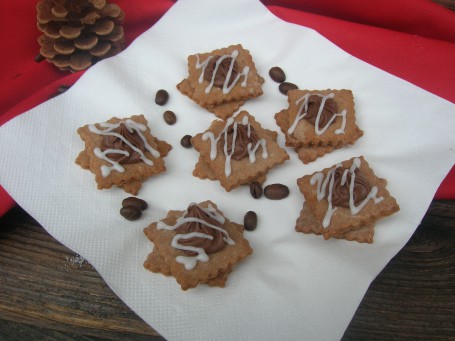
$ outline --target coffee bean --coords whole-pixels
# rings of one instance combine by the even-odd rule
[[[141,210],[133,206],[125,206],[120,209],[120,214],[126,219],[131,221],[136,220],[140,218],[142,213]]]
[[[279,90],[282,94],[287,95],[288,91],[298,89],[298,86],[292,83],[288,82],[284,82],[279,85]]]
[[[169,98],[169,95],[167,91],[163,89],[161,89],[157,91],[155,98],[155,103],[159,105],[165,105],[167,102]]]
[[[144,210],[148,208],[148,206],[147,202],[139,198],[133,197],[127,197],[129,198],[125,198],[122,202],[122,206],[124,207],[131,206],[129,207],[134,207],[140,210]]]
[[[286,198],[289,194],[289,188],[286,186],[282,184],[276,183],[277,184],[272,184],[265,187],[264,190],[264,194],[266,198],[273,200],[278,200]]]
[[[263,192],[263,190],[261,184],[255,181],[254,181],[250,183],[250,194],[251,194],[253,198],[258,199],[262,196]]]
[[[253,211],[249,211],[245,214],[244,219],[244,228],[248,231],[252,231],[256,229],[257,225],[257,214]]]
[[[280,83],[284,82],[286,80],[286,76],[283,70],[279,67],[272,67],[269,71],[269,75],[275,82]]]
[[[191,148],[192,147],[192,143],[191,140],[192,136],[190,135],[185,135],[185,137],[184,135],[180,141],[180,143],[183,147],[187,148]]]
[[[168,110],[163,113],[163,117],[166,123],[170,125],[176,124],[177,118],[174,112],[169,110]]]

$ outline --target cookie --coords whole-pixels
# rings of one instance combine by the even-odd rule
[[[209,53],[196,54],[188,57],[188,77],[184,79],[176,86],[178,90],[205,109],[214,114],[219,118],[225,120],[239,110],[246,100],[262,95],[262,86],[264,79],[258,74],[249,51],[245,49],[240,45],[231,45],[231,46],[213,51]]]
[[[334,90],[330,89],[324,90],[297,90],[288,91],[288,99],[289,107],[281,111],[275,115],[276,122],[286,136],[286,145],[291,147],[312,146],[336,146],[352,144],[363,135],[363,131],[357,126],[355,112],[353,95],[350,90]]]
[[[195,168],[193,172],[193,175],[202,179],[217,180],[217,179],[214,173],[211,169],[209,165],[202,156],[199,156],[198,162],[196,163]],[[278,134],[274,131],[267,129],[263,129],[276,143]],[[261,174],[256,178],[249,182],[255,181],[262,184],[266,181],[266,174]]]
[[[142,185],[143,180],[130,180],[132,181],[122,183],[122,184],[118,185],[118,187],[122,188],[124,191],[133,195],[137,195]],[[85,169],[90,170],[90,159],[86,151],[86,149],[83,150],[78,156],[75,161],[81,168]]]
[[[337,148],[339,148],[339,146],[318,146],[314,147],[310,146],[308,147],[298,147],[294,149],[296,152],[300,160],[305,164],[307,164],[314,161],[318,158],[321,157]]]
[[[213,181],[217,179],[210,167],[202,156],[200,156],[193,172],[193,175],[201,179],[208,179]],[[255,181],[261,184],[265,183],[266,179],[266,174],[261,174],[256,178],[251,181]]]
[[[316,222],[322,226],[321,234],[327,239],[332,237],[341,238],[348,232],[376,222],[379,219],[391,215],[399,210],[399,205],[386,189],[387,181],[376,176],[363,157],[356,157],[325,169],[298,179],[297,183],[305,199],[305,204]],[[312,228],[313,232],[317,232],[316,228]]]
[[[222,103],[245,100],[262,95],[262,87],[263,79],[258,74],[251,55],[248,50],[245,49],[239,44],[215,50],[211,52],[192,55],[188,56],[188,80],[193,91],[192,97],[194,101],[204,107],[211,107],[216,106]]]
[[[229,221],[212,201],[206,201],[198,204],[190,204],[185,211],[169,211],[166,217],[158,222],[154,222],[144,229],[144,233],[154,245],[154,249],[145,262],[143,266],[153,272],[158,272],[175,278],[183,290],[189,289],[205,283],[214,286],[224,286],[227,277],[235,265],[253,252],[248,242],[243,236],[243,226]]]
[[[314,161],[318,158],[323,156],[331,152],[336,149],[342,148],[347,146],[343,144],[337,144],[339,145],[317,146],[305,146],[293,148],[297,154],[299,159],[305,164],[307,164]],[[359,128],[356,133],[359,137],[363,135],[363,133]]]
[[[171,269],[170,265],[166,264],[163,257],[154,249],[148,256],[144,263],[144,267],[152,272],[156,273],[160,273],[166,276],[171,276]],[[226,270],[221,271],[216,277],[208,279],[206,283],[202,283],[210,286],[225,287],[229,274],[232,270],[232,266]]]
[[[263,129],[259,123],[247,111],[242,111],[237,115],[228,119],[227,121],[215,120],[205,132],[195,135],[192,139],[192,144],[195,150],[199,152],[205,162],[213,173],[213,178],[219,181],[222,187],[229,191],[243,184],[248,183],[265,174],[272,168],[280,164],[289,159],[287,152],[278,145],[276,141],[276,135],[272,136],[267,130]]]
[[[90,159],[87,153],[86,147],[84,150],[80,152],[75,161],[75,163],[79,165],[81,168],[85,169],[90,170]]]
[[[288,144],[295,147],[302,146],[320,146],[346,144],[351,144],[358,139],[358,127],[356,123],[353,94],[350,90],[336,90],[329,89],[316,91],[306,90],[293,90],[288,92],[288,100],[289,106],[287,110],[287,114],[288,128],[286,134]]]
[[[106,122],[82,126],[77,132],[85,143],[85,148],[78,156],[75,162],[85,169],[89,169],[94,174],[98,189],[105,189],[117,186],[132,194],[137,194],[144,180],[165,170],[164,158],[172,147],[167,143],[158,139],[151,135],[150,129],[147,125],[147,121],[142,114],[125,119],[113,118]]]
[[[335,149],[354,143],[363,135],[363,131],[357,126],[356,122],[353,96],[350,90],[329,90],[292,90],[288,92],[288,98],[289,108],[284,109],[275,114],[275,121],[285,135],[286,140],[285,144],[290,147],[293,147],[301,161],[306,164],[311,162]]]
[[[205,109],[214,114],[219,118],[225,120],[238,110],[245,102],[245,100],[236,101],[226,102],[215,106],[207,107],[202,107]],[[185,79],[177,85],[177,88],[180,92],[188,97],[194,101],[194,89],[192,88],[188,79]]]
[[[311,212],[305,204],[296,223],[295,230],[298,232],[302,232],[307,234],[312,233],[317,235],[321,235],[323,231],[322,223],[316,220]],[[373,223],[368,224],[347,232],[343,235],[338,236],[335,238],[344,239],[351,241],[356,241],[362,243],[372,243],[373,241],[375,224]]]

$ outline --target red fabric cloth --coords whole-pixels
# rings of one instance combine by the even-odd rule
[[[437,95],[455,103],[455,94],[453,87],[455,80],[455,13],[429,0],[373,0],[369,1],[353,0],[263,0],[264,4],[277,16],[286,21],[312,28],[352,55],[408,81]],[[62,85],[71,85],[81,76],[83,72],[72,74],[62,72],[47,62],[35,63],[34,58],[39,50],[37,39],[40,34],[36,27],[36,10],[29,0],[18,0],[14,1],[3,1],[0,7],[0,22],[2,26],[2,44],[6,47],[0,57],[0,125],[12,118],[47,100]],[[124,26],[127,44],[150,27],[173,5],[175,1],[114,0],[124,11],[126,15]],[[455,166],[441,185],[436,194],[436,199],[455,199]],[[10,209],[15,203],[0,185],[0,216]]]

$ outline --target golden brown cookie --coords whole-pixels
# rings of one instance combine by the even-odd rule
[[[202,107],[205,109],[214,114],[219,118],[225,120],[238,110],[245,102],[245,100],[235,101],[227,102],[217,105],[209,107]],[[188,97],[194,101],[195,101],[194,96],[194,89],[192,88],[188,79],[185,79],[177,85],[177,88],[180,92]]]
[[[344,237],[347,232],[375,222],[379,219],[397,212],[399,207],[395,200],[386,189],[386,180],[377,177],[363,157],[356,157],[325,169],[303,177],[296,181],[305,199],[305,205],[314,217],[314,221],[322,226],[321,232],[325,239],[333,237]]]
[[[306,146],[325,146],[329,145],[350,144],[354,143],[358,138],[359,129],[356,122],[353,93],[349,90],[335,90],[331,89],[323,90],[297,90],[288,91],[288,100],[289,106],[286,111],[286,123],[283,122],[278,124],[284,128],[286,124],[286,144],[293,147]]]
[[[351,90],[329,90],[292,90],[288,92],[288,99],[289,107],[275,114],[275,119],[277,124],[285,135],[287,146],[294,147],[299,154],[299,158],[305,163],[313,161],[317,158],[334,149],[353,143],[363,135],[363,131],[357,126],[356,121],[353,96]],[[301,146],[306,148],[300,151]],[[323,146],[328,148],[318,148]]]
[[[152,272],[156,273],[160,273],[166,276],[172,276],[170,265],[166,264],[163,257],[160,255],[156,249],[155,249],[148,255],[147,259],[144,263],[144,267]],[[224,287],[227,281],[229,275],[232,270],[232,267],[225,270],[221,271],[217,276],[209,279],[204,284],[211,286]]]
[[[226,119],[231,116],[244,104],[247,99],[256,97],[262,95],[262,86],[264,79],[258,75],[249,51],[244,49],[241,45],[233,45],[226,48],[215,50],[209,53],[197,54],[188,57],[188,67],[189,73],[188,77],[177,84],[177,89],[183,94],[187,96],[202,107],[222,119]]]
[[[129,193],[136,194],[144,180],[165,170],[164,158],[172,147],[164,141],[160,141],[151,135],[150,129],[147,125],[147,121],[143,115],[139,115],[124,119],[112,118],[106,122],[83,126],[77,130],[81,138],[85,143],[85,148],[75,160],[83,169],[88,169],[93,173],[99,189],[109,188],[114,185],[123,188]]]
[[[213,173],[213,178],[219,180],[222,187],[229,191],[241,185],[253,181],[261,175],[264,175],[273,167],[280,164],[289,159],[288,153],[276,143],[276,135],[273,135],[268,131],[262,128],[260,124],[247,111],[242,111],[236,116],[230,118],[226,121],[217,120],[213,122],[209,129],[202,133],[195,135],[192,139],[192,144],[196,150],[200,153],[205,162]]]
[[[323,229],[321,223],[316,220],[311,212],[305,204],[296,223],[295,230],[298,232],[302,232],[307,234],[312,233],[318,235],[322,235]],[[374,231],[375,223],[371,223],[366,225],[365,225],[347,232],[343,235],[335,238],[350,240],[348,241],[356,241],[362,243],[373,243]]]
[[[239,44],[215,50],[211,52],[192,55],[188,56],[188,80],[193,91],[192,99],[203,107],[213,107],[222,103],[245,100],[262,95],[262,84],[263,80],[258,74],[250,53]]]
[[[315,161],[317,158],[321,157],[337,148],[339,146],[315,146],[317,147],[310,146],[306,147],[302,146],[302,147],[295,148],[295,150],[300,160],[305,164]]]
[[[315,161],[316,159],[325,155],[331,152],[336,149],[341,148],[347,146],[341,143],[337,145],[319,146],[303,146],[294,148],[300,160],[305,164]],[[359,128],[356,133],[359,137],[363,135],[363,133]]]
[[[200,155],[198,161],[195,166],[193,173],[193,175],[202,179],[217,180],[216,176],[211,169],[209,164],[205,160],[205,158]],[[263,129],[276,143],[277,139],[277,132],[267,129]],[[266,174],[259,174],[258,177],[252,180],[262,184],[266,181]]]
[[[197,163],[196,162],[195,168],[193,171],[193,175],[201,179],[208,179],[213,181],[217,180],[216,176],[215,175],[208,164],[202,156],[200,156]],[[263,184],[266,180],[267,179],[266,174],[259,174],[258,177],[245,184],[249,184],[250,182],[255,181],[261,184]]]
[[[126,191],[125,192],[129,193],[133,195],[137,195],[142,185],[143,180],[132,180],[128,182],[123,182],[122,184],[118,185],[118,187],[122,188]],[[84,169],[90,170],[90,160],[88,155],[86,151],[86,149],[83,150],[85,151],[80,152],[75,162]]]
[[[248,242],[243,236],[243,226],[229,221],[211,200],[197,204],[190,204],[185,211],[169,211],[167,217],[158,222],[154,222],[144,229],[144,233],[154,243],[154,249],[145,262],[144,266],[154,272],[160,272],[164,274],[173,276],[181,286],[182,290],[193,288],[202,283],[219,286],[224,286],[227,276],[237,263],[253,252]]]
[[[330,144],[326,145],[322,145],[317,141],[314,143],[309,143],[305,145],[301,145],[302,142],[295,138],[292,134],[287,134],[290,127],[288,109],[284,109],[279,112],[275,114],[275,118],[276,122],[280,129],[285,135],[286,139],[286,145],[290,146],[294,146],[294,149],[298,156],[301,161],[305,164],[312,162],[328,153],[332,152],[334,149],[341,148],[349,144],[353,143],[359,138],[363,135],[363,131],[356,126],[354,134],[353,132],[354,141],[350,142],[342,141],[335,141]]]
[[[77,163],[81,168],[90,170],[89,169],[90,163],[90,159],[87,153],[86,147],[83,151],[81,151],[75,161],[76,165]]]
[[[166,276],[171,276],[171,270],[170,266],[165,263],[164,259],[155,248],[154,248],[152,252],[150,252],[146,260],[143,265],[147,269],[152,272],[156,273],[160,273]]]

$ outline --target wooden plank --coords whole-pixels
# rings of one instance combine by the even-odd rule
[[[56,330],[61,330],[77,334],[90,335],[121,340],[143,336],[159,336],[156,332],[140,319],[114,294],[91,265],[53,238],[35,221],[17,206],[0,221],[0,319],[19,322]]]
[[[349,326],[344,335],[344,340],[450,340],[455,336],[455,321],[454,317],[455,305],[455,201],[434,201],[431,205],[422,222],[411,239],[401,251],[396,255],[372,283]]]

